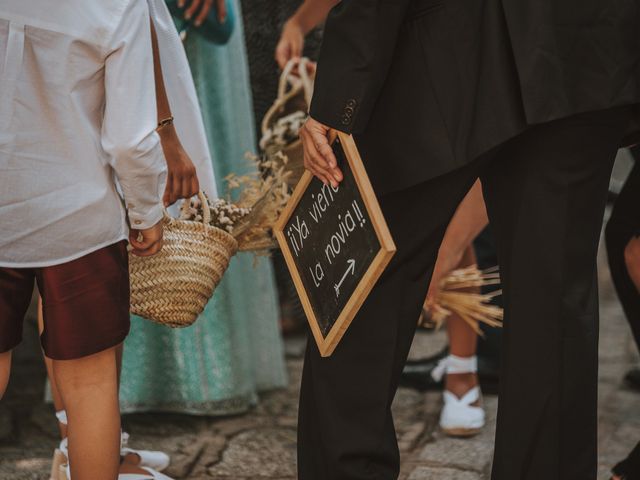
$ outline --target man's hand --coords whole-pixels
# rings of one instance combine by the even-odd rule
[[[299,132],[303,144],[304,154],[304,163],[306,168],[325,184],[330,184],[336,188],[343,178],[342,173],[337,165],[337,161],[329,142],[329,136],[330,128],[309,117]]]
[[[199,26],[203,23],[209,13],[215,2],[217,13],[218,21],[223,24],[226,19],[227,13],[225,0],[192,0],[189,6],[186,10],[184,16],[186,20],[189,20],[195,16],[194,25]],[[186,0],[178,0],[178,7],[183,8],[186,4]]]
[[[162,220],[150,228],[142,230],[130,229],[129,238],[130,245],[133,247],[132,253],[138,256],[143,257],[155,255],[157,253],[161,250],[163,241],[163,223]]]
[[[167,165],[168,170],[166,187],[163,197],[163,202],[166,207],[174,203],[179,199],[184,198],[189,198],[198,193],[199,189],[199,183],[196,172],[195,166],[186,152],[183,148],[173,125],[170,125],[159,130],[161,142]]]

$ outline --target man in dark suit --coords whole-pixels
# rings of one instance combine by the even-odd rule
[[[598,309],[595,260],[611,168],[618,145],[630,142],[630,134],[639,132],[640,74],[640,4],[634,0],[343,0],[331,13],[326,25],[310,119],[302,130],[306,166],[324,182],[339,183],[342,175],[327,141],[329,127],[354,134],[398,251],[331,357],[321,358],[313,341],[309,343],[303,374],[299,423],[299,479],[304,480],[385,480],[398,478],[399,456],[390,408],[410,345],[442,236],[454,210],[476,178],[482,179],[489,216],[495,234],[504,288],[505,326],[493,480],[592,480],[596,478],[596,442]]]

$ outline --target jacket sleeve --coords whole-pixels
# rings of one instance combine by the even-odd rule
[[[161,201],[162,191],[166,178],[166,163],[158,135],[155,130],[157,125],[157,115],[149,12],[145,0],[131,0],[121,23],[114,33],[112,43],[105,64],[105,90],[106,94],[102,130],[102,145],[107,154],[123,193],[131,227],[137,229],[146,229],[158,222],[164,214]]]
[[[409,0],[342,0],[330,13],[325,26],[310,114],[315,119],[335,129],[348,133],[360,133],[366,126],[391,64],[399,32],[404,21]]]

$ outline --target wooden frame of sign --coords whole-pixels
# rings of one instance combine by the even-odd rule
[[[333,352],[360,308],[395,253],[396,248],[369,180],[359,153],[352,136],[341,132],[333,131],[333,139],[337,135],[341,147],[357,185],[361,199],[365,206],[380,248],[362,276],[328,332],[322,333],[316,315],[303,281],[291,248],[284,231],[314,177],[310,172],[306,171],[297,185],[289,202],[274,227],[275,234],[291,274],[320,353],[324,357],[330,356]]]

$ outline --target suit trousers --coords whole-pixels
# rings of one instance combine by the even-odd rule
[[[298,431],[298,479],[303,480],[392,480],[399,476],[400,460],[391,407],[412,341],[443,234],[458,205],[476,179],[481,177],[489,216],[495,238],[503,283],[505,316],[502,351],[500,393],[492,480],[592,480],[596,478],[598,305],[596,275],[596,258],[609,179],[617,148],[630,117],[626,108],[586,113],[532,127],[464,167],[418,185],[378,198],[398,250],[331,357],[322,358],[313,340],[307,346],[302,379]]]

